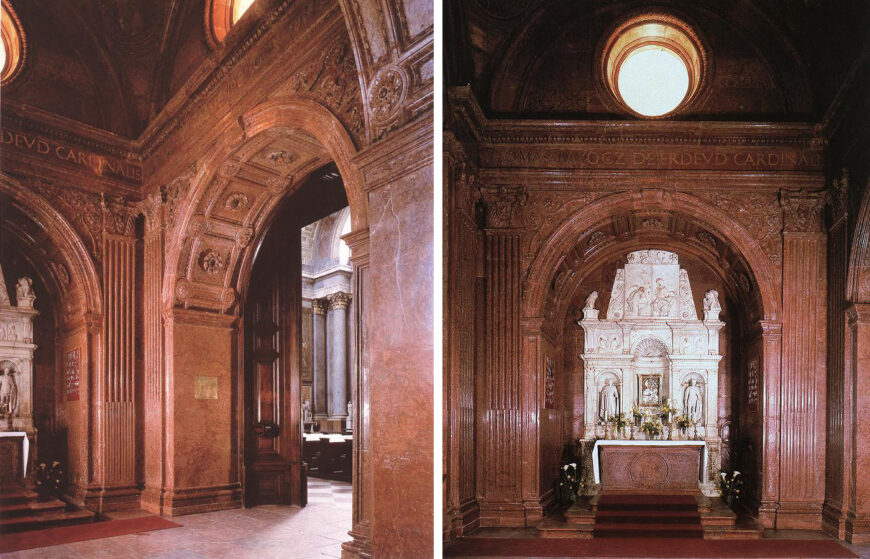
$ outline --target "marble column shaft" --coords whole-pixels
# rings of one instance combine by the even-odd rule
[[[312,300],[313,318],[313,334],[312,338],[313,352],[312,364],[313,368],[313,392],[312,413],[315,418],[327,418],[327,363],[326,340],[326,320],[327,302],[322,299]]]
[[[328,387],[328,410],[329,418],[343,418],[347,416],[347,373],[348,369],[347,340],[347,311],[351,298],[347,293],[339,292],[328,296],[329,308],[327,316],[327,328],[328,334],[327,349],[328,361],[327,365]]]

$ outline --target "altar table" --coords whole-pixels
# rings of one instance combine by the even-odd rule
[[[706,483],[707,450],[705,441],[680,441],[600,440],[595,443],[592,453],[594,480],[605,490],[672,491],[694,491],[699,489],[699,483]]]

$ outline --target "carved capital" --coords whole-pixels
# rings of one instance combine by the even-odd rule
[[[312,302],[312,309],[314,314],[323,316],[327,313],[328,302],[324,299],[313,299]]]
[[[493,189],[484,190],[484,200],[486,211],[486,228],[512,228],[521,227],[524,223],[524,214],[523,210],[527,203],[529,197],[525,188],[521,186],[507,186],[503,185]]]
[[[332,294],[327,297],[329,304],[329,310],[340,310],[347,309],[351,301],[351,295],[347,293],[341,292],[336,293]]]
[[[781,192],[780,203],[784,213],[784,232],[820,232],[823,224],[822,220],[825,198],[821,193],[797,193]]]
[[[760,321],[760,325],[762,330],[762,334],[765,341],[777,341],[782,339],[782,323],[769,321]]]
[[[849,173],[847,168],[843,168],[841,172],[840,178],[833,180],[830,188],[827,192],[827,201],[832,209],[832,217],[834,223],[847,216],[848,212],[848,195]]]
[[[143,200],[137,204],[137,209],[145,218],[145,230],[147,234],[161,229],[163,225],[163,209],[164,207],[162,195],[158,192],[154,192]]]

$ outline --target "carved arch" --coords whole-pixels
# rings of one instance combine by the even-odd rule
[[[623,192],[601,198],[585,207],[561,223],[542,249],[533,260],[524,283],[523,316],[529,318],[544,315],[548,291],[562,257],[576,245],[577,238],[600,223],[601,217],[632,210],[655,210],[676,211],[705,223],[712,232],[729,242],[746,261],[758,284],[763,310],[762,315],[767,320],[776,321],[780,311],[780,287],[770,262],[757,240],[741,225],[717,208],[692,195],[678,192],[668,193],[658,198],[657,207],[651,207],[650,197],[645,197],[637,192]]]
[[[81,287],[84,299],[86,313],[101,314],[103,305],[100,279],[94,264],[83,241],[65,217],[50,205],[45,199],[26,188],[13,178],[0,171],[0,193],[9,197],[26,209],[31,218],[42,228],[59,249],[65,260],[72,283]]]
[[[870,302],[870,182],[865,186],[864,194],[857,217],[855,229],[851,243],[849,254],[846,289],[846,299],[853,303]]]
[[[196,266],[201,253],[198,239],[208,228],[209,218],[202,213],[216,206],[221,191],[213,186],[226,178],[229,169],[239,166],[235,157],[242,153],[247,158],[266,135],[292,135],[297,131],[314,138],[321,146],[325,155],[338,166],[347,195],[353,231],[368,228],[368,218],[364,176],[354,160],[356,150],[354,142],[336,115],[323,105],[311,99],[289,96],[269,100],[242,115],[236,123],[227,123],[217,135],[218,140],[209,159],[204,161],[191,180],[191,185],[178,210],[178,218],[171,234],[163,285],[163,301],[169,307],[174,306],[178,290],[191,290],[186,278]],[[236,302],[236,294],[246,292],[256,250],[280,202],[300,181],[292,176],[283,179],[287,185],[269,189],[262,204],[257,209],[251,208],[236,236],[235,247],[230,257],[221,257],[221,263],[215,267],[216,279],[213,287],[219,300],[212,309],[225,311]],[[312,172],[314,168],[309,165],[300,170],[300,174]]]

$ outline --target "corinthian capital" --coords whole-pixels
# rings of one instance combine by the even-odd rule
[[[486,228],[508,228],[521,227],[524,221],[523,210],[528,200],[528,194],[525,188],[521,186],[510,186],[502,185],[492,189],[486,189],[484,193],[484,199],[486,210]]]
[[[822,231],[822,219],[825,202],[825,196],[821,193],[811,193],[801,192],[797,193],[781,192],[780,202],[784,212],[784,232],[817,232]]]
[[[339,309],[346,309],[349,305],[351,301],[351,295],[343,292],[338,292],[328,296],[329,308],[330,310]]]
[[[319,315],[325,315],[327,310],[328,302],[324,299],[313,299],[311,305],[312,303],[312,310],[314,314]]]

